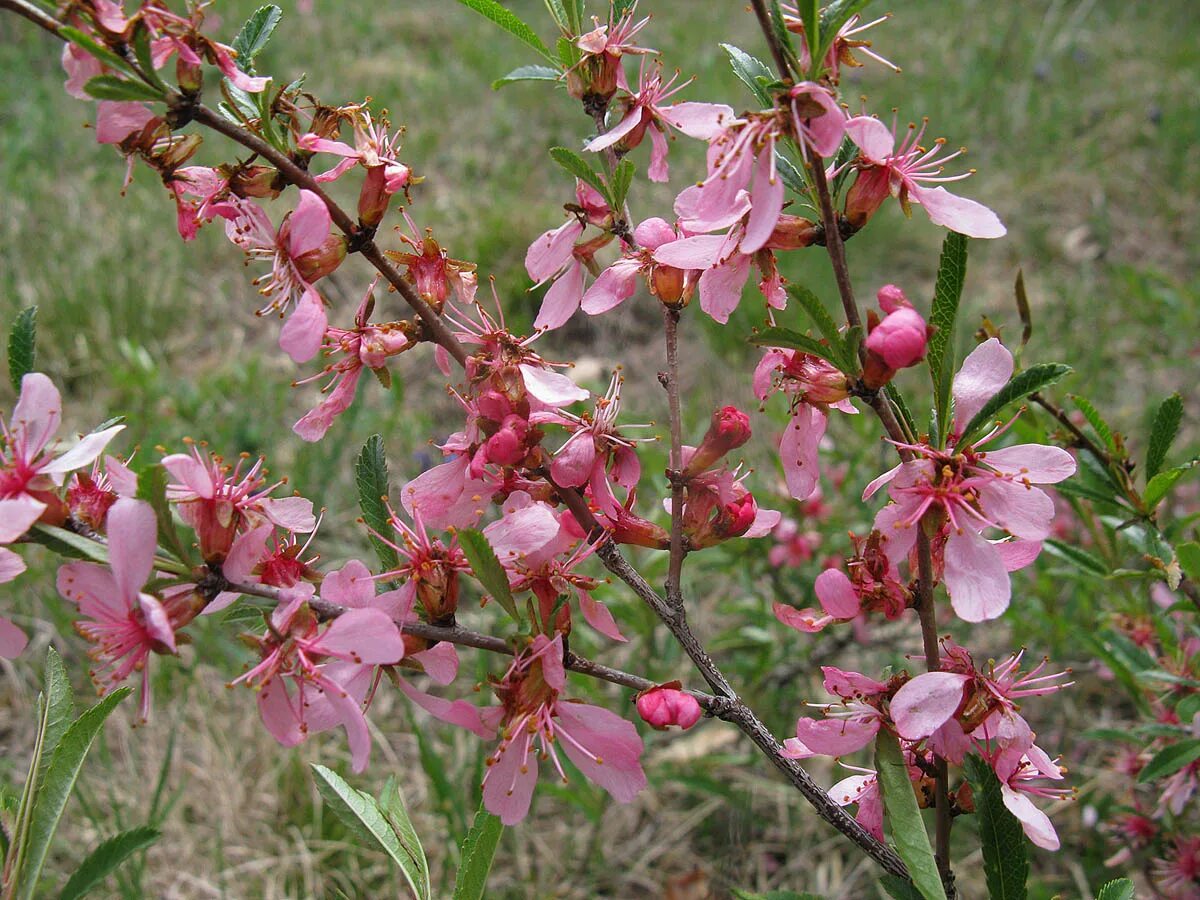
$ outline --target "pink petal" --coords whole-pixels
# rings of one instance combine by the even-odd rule
[[[538,503],[515,511],[486,526],[482,531],[502,564],[510,563],[519,558],[536,552],[558,536],[560,525],[549,505]]]
[[[485,740],[495,735],[495,730],[483,722],[478,708],[463,700],[450,701],[418,691],[402,677],[397,683],[398,687],[416,704],[438,719],[468,729]]]
[[[268,520],[287,531],[303,533],[310,533],[315,529],[316,525],[312,501],[298,496],[277,498],[266,498],[259,503],[263,514]]]
[[[137,599],[146,632],[153,640],[165,646],[172,652],[176,652],[176,645],[174,632],[167,613],[161,602],[154,596],[139,592]]]
[[[725,235],[698,235],[664,243],[655,250],[652,258],[658,263],[686,270],[703,270],[715,265],[719,259],[727,240]]]
[[[311,644],[314,651],[356,663],[377,664],[393,664],[404,657],[404,643],[397,626],[386,613],[377,609],[351,609],[336,618],[326,631]]]
[[[375,584],[368,569],[361,561],[352,559],[340,569],[327,573],[321,584],[321,594],[322,598],[346,607],[365,608],[375,605]]]
[[[847,719],[819,719],[802,718],[797,721],[796,738],[815,754],[836,757],[857,751],[873,741],[880,724],[878,719],[863,721]]]
[[[814,589],[822,607],[828,615],[840,619],[852,619],[859,614],[861,607],[860,600],[849,578],[839,569],[826,569],[816,579]]]
[[[109,543],[110,565],[118,592],[125,603],[132,603],[151,573],[157,542],[157,522],[153,508],[147,502],[121,497],[111,506],[106,519],[106,531]]]
[[[574,260],[566,272],[557,278],[545,295],[534,324],[535,329],[555,330],[566,323],[580,306],[584,289],[584,270],[580,261]]]
[[[784,197],[784,185],[781,177],[774,169],[773,151],[769,145],[761,151],[757,160],[751,193],[752,207],[744,236],[739,247],[740,252],[749,255],[761,248],[769,238],[778,222],[782,209]]]
[[[557,453],[551,465],[551,474],[555,483],[564,487],[582,487],[590,478],[596,459],[595,442],[590,431],[586,431],[572,439]]]
[[[0,547],[0,584],[12,581],[26,570],[26,565],[21,556],[4,547]]]
[[[459,666],[458,654],[453,644],[441,642],[426,650],[411,654],[405,658],[418,661],[426,673],[433,682],[440,685],[446,685],[452,682],[457,674]]]
[[[118,144],[134,132],[139,132],[155,117],[153,112],[140,102],[102,101],[98,105],[95,131],[97,142],[104,144]]]
[[[303,741],[305,734],[300,728],[300,720],[297,709],[297,701],[290,696],[283,680],[277,677],[269,680],[259,691],[257,701],[261,719],[268,732],[284,747],[294,747]]]
[[[851,699],[862,696],[872,696],[882,694],[887,691],[887,684],[871,678],[860,673],[841,669],[834,666],[822,666],[823,686],[827,692],[843,699]]]
[[[294,259],[321,247],[331,232],[331,216],[325,204],[315,193],[307,190],[300,190],[297,207],[288,220],[288,253]]]
[[[56,433],[61,420],[62,407],[61,396],[52,381],[42,373],[33,372],[23,375],[18,401],[13,409],[10,428],[15,443],[22,448],[28,461],[32,461]]]
[[[807,499],[816,489],[819,476],[818,447],[826,429],[827,417],[823,412],[811,405],[801,404],[784,432],[780,445],[780,453],[789,492],[794,499],[801,500]]]
[[[401,499],[404,509],[411,515],[418,509],[426,524],[434,529],[444,527],[433,523],[443,521],[446,514],[461,497],[467,478],[467,467],[470,461],[464,456],[457,456],[446,462],[427,470],[406,484],[401,491]]]
[[[489,769],[482,790],[483,803],[489,812],[499,817],[504,825],[511,826],[520,823],[528,813],[537,779],[537,752],[529,747],[533,737],[522,728],[508,744],[501,744],[495,762]]]
[[[28,642],[28,637],[13,623],[7,618],[0,616],[0,658],[13,659],[22,653]]]
[[[677,240],[678,236],[675,230],[668,222],[658,217],[650,217],[638,224],[634,231],[634,239],[641,248],[653,251],[663,245]]]
[[[891,564],[896,565],[907,559],[916,539],[916,526],[904,523],[910,514],[909,508],[894,503],[886,506],[876,515],[874,526],[881,534],[884,540],[884,551]]]
[[[212,499],[215,494],[215,487],[209,469],[191,454],[170,454],[162,459],[162,464],[175,481],[183,485],[198,497],[204,499]]]
[[[803,633],[818,633],[834,622],[835,618],[827,614],[822,614],[813,608],[797,609],[791,606],[777,602],[773,602],[773,613],[778,621]]]
[[[1015,483],[1001,477],[986,479],[978,487],[980,507],[985,515],[1018,538],[1034,541],[1041,541],[1049,535],[1054,513],[1054,504],[1050,497],[1040,489]]]
[[[952,391],[955,402],[955,431],[959,433],[983,407],[1011,378],[1013,367],[1012,354],[994,337],[977,346],[967,357],[953,380]]]
[[[744,190],[740,190],[723,206],[708,207],[704,205],[704,196],[701,186],[693,185],[680,193],[676,198],[673,208],[683,228],[691,232],[706,232],[727,229],[744,218],[751,208],[750,194]]]
[[[584,149],[591,152],[597,152],[613,145],[637,127],[642,120],[644,107],[635,104],[627,113],[614,127],[607,132],[593,139],[584,145]]]
[[[845,124],[845,132],[858,147],[870,162],[881,165],[894,153],[895,139],[893,133],[880,120],[867,116],[849,118]]]
[[[263,91],[271,79],[267,77],[252,77],[238,68],[231,54],[219,46],[216,53],[218,67],[222,72],[235,86],[248,93],[257,93]]]
[[[587,315],[596,315],[609,311],[622,303],[634,294],[638,285],[638,274],[641,264],[637,259],[622,259],[615,262],[603,271],[583,295],[580,306]]]
[[[824,114],[803,121],[807,132],[806,138],[809,144],[818,155],[828,157],[835,155],[839,148],[846,130],[846,115],[829,91],[819,85],[808,83],[812,86],[805,93],[814,100],[825,110]]]
[[[131,469],[119,460],[111,456],[106,456],[104,460],[104,469],[111,485],[118,495],[124,497],[135,497],[137,490],[137,476]]]
[[[1002,784],[1001,788],[1004,805],[1019,820],[1026,835],[1035,845],[1043,849],[1054,851],[1059,849],[1060,842],[1053,825],[1047,816],[1033,804],[1028,797],[1015,791],[1007,785]]]
[[[1054,484],[1072,476],[1076,470],[1076,462],[1069,452],[1060,448],[1037,444],[1020,444],[980,454],[980,458],[989,467],[1018,479],[1040,484]]]
[[[306,442],[315,442],[321,440],[331,426],[334,419],[352,405],[363,367],[356,367],[344,373],[330,393],[314,408],[297,421],[292,430]]]
[[[525,260],[525,264],[528,275],[537,284],[544,282],[563,269],[572,258],[575,241],[582,233],[585,227],[573,217],[558,228],[545,232],[534,241],[528,249]]]
[[[108,568],[94,563],[77,561],[65,564],[58,569],[56,586],[60,594],[75,603],[84,616],[99,621],[125,620],[129,611],[129,602],[121,597],[112,574]]]
[[[987,239],[999,238],[1006,234],[1006,229],[995,212],[978,202],[952,194],[941,186],[931,189],[910,183],[908,194],[911,200],[921,205],[926,211],[932,222],[972,238]]]
[[[599,707],[579,703],[559,702],[555,707],[559,731],[570,736],[558,745],[589,780],[605,789],[618,803],[629,803],[646,785],[646,778],[640,763],[643,744],[635,726],[615,713]]]
[[[681,102],[665,107],[659,107],[655,109],[660,119],[690,137],[701,140],[710,140],[723,130],[736,116],[732,107],[722,104],[698,102]]]
[[[1019,570],[1033,563],[1040,554],[1043,544],[1039,541],[1015,540],[1004,540],[991,543],[1001,558],[1007,571],[1011,572]]]
[[[522,374],[525,386],[529,393],[538,400],[550,406],[561,407],[571,403],[589,399],[591,393],[577,385],[566,375],[547,369],[527,364],[520,364],[519,368]]]
[[[891,714],[900,735],[909,740],[917,740],[930,736],[955,715],[963,700],[964,689],[972,676],[950,672],[931,672],[915,677],[900,688],[891,701]]]
[[[781,511],[758,508],[753,521],[742,537],[747,538],[758,538],[766,536],[772,532],[782,519]]]
[[[319,352],[328,323],[324,303],[319,293],[313,287],[307,287],[281,330],[278,346],[297,363],[303,363],[313,358]]]
[[[863,492],[862,497],[863,501],[869,500],[880,488],[888,484],[898,475],[905,464],[901,463],[872,480],[866,487]]]
[[[877,782],[877,775],[852,775],[834,784],[828,791],[829,797],[840,806],[844,806],[858,802],[862,794],[876,786]]]
[[[739,254],[735,254],[729,261],[704,271],[699,281],[700,301],[701,308],[716,321],[722,324],[727,323],[730,316],[739,304],[744,286],[749,274],[752,257]]]
[[[615,641],[624,642],[628,640],[620,631],[610,610],[601,602],[594,599],[588,591],[578,590],[581,611],[585,620],[593,629]]]
[[[11,543],[26,533],[38,520],[46,508],[46,504],[27,494],[22,493],[8,499],[0,500],[0,544]]]
[[[665,183],[669,181],[669,170],[668,159],[669,143],[666,133],[656,126],[649,129],[649,133],[651,144],[651,153],[650,162],[647,171],[647,177],[650,181],[658,183]]]
[[[1008,607],[1011,596],[1011,583],[1003,560],[993,545],[972,531],[952,531],[946,545],[944,577],[954,611],[964,621],[976,623],[996,618]]]
[[[361,704],[350,693],[334,682],[326,680],[321,685],[325,696],[346,731],[348,744],[351,751],[351,767],[354,772],[361,773],[366,769],[369,759],[371,744],[369,729]]]

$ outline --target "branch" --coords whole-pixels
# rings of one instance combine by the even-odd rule
[[[666,584],[667,601],[673,608],[682,609],[681,576],[684,558],[686,554],[682,533],[684,484],[683,480],[682,425],[679,389],[678,334],[679,311],[663,306],[667,371],[660,377],[668,396],[670,439],[671,520],[668,573]]]

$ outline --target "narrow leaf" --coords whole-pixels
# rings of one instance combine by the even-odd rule
[[[722,42],[721,46],[729,56],[732,69],[737,77],[744,83],[759,102],[766,107],[772,104],[771,99],[758,79],[762,78],[769,82],[773,79],[772,73],[764,63],[733,45]]]
[[[955,323],[965,281],[968,239],[959,233],[949,232],[944,240],[937,273],[931,311],[930,323],[935,329],[928,340],[927,359],[933,383],[935,404],[941,429],[940,440],[948,433],[951,416],[949,412],[954,361],[953,342]]]
[[[1022,329],[1020,345],[1022,348],[1027,345],[1032,335],[1033,329],[1032,316],[1023,276],[1023,270],[1018,269],[1014,287],[1014,294],[1020,320],[1022,324]]]
[[[1176,546],[1176,556],[1186,576],[1194,582],[1200,583],[1200,543],[1193,541]]]
[[[795,349],[825,359],[841,369],[845,362],[840,352],[840,348],[834,348],[812,337],[786,328],[770,327],[751,335],[749,339],[750,343],[761,346]]]
[[[368,438],[355,461],[354,469],[360,507],[365,523],[371,531],[386,535],[390,531],[387,499],[389,489],[387,464],[382,435],[376,434]],[[398,568],[399,562],[396,550],[372,535],[370,540],[384,569],[389,571]]]
[[[775,160],[777,170],[782,177],[786,186],[796,194],[803,196],[808,192],[808,186],[804,176],[792,160],[777,150]]]
[[[1020,823],[1004,805],[1000,782],[991,768],[979,756],[971,755],[965,761],[965,769],[972,786],[975,806],[979,821],[980,838],[984,860],[984,871],[990,900],[1025,900],[1029,866],[1025,836]]]
[[[461,844],[460,864],[456,876],[453,900],[482,900],[485,896],[486,883],[504,827],[500,819],[481,807],[475,816],[474,823]]]
[[[562,73],[560,69],[539,65],[526,65],[514,69],[506,75],[492,82],[491,86],[494,90],[509,84],[524,81],[543,81],[558,82]]]
[[[1116,450],[1116,445],[1111,428],[1094,406],[1086,398],[1073,394],[1070,399],[1083,415],[1102,442],[1110,450]]]
[[[70,26],[63,26],[58,29],[57,35],[82,48],[109,67],[134,75],[134,70],[126,60],[103,45],[81,30]]]
[[[8,336],[8,364],[10,377],[14,390],[19,393],[23,376],[33,371],[36,359],[36,324],[37,306],[31,306],[22,310],[15,319]]]
[[[253,71],[253,60],[266,46],[281,18],[283,11],[276,5],[264,5],[256,10],[245,22],[231,45],[236,53],[239,68],[249,73]]]
[[[145,23],[139,20],[136,24],[131,44],[135,56],[142,71],[153,83],[156,88],[166,91],[168,86],[155,69],[151,44],[151,34]]]
[[[1162,471],[1150,479],[1143,494],[1143,501],[1146,509],[1152,511],[1167,495],[1179,479],[1188,472],[1197,466],[1200,460],[1192,460],[1187,464]]]
[[[1046,550],[1056,556],[1069,562],[1083,572],[1101,577],[1107,577],[1110,573],[1110,567],[1096,556],[1080,548],[1052,539],[1048,539],[1043,543]]]
[[[906,404],[902,395],[892,382],[884,386],[883,393],[891,402],[903,424],[907,427],[909,433],[914,436],[919,435],[914,419]]]
[[[53,755],[74,718],[74,697],[70,682],[60,655],[51,646],[47,651],[43,693],[46,705],[46,717],[41,746],[41,756],[38,762],[35,786],[35,798],[43,783]]]
[[[495,0],[458,0],[461,4],[481,14],[544,56],[550,58],[550,50],[528,24]]]
[[[1166,747],[1155,754],[1138,775],[1137,782],[1143,784],[1148,783],[1173,774],[1193,762],[1200,758],[1200,739],[1190,739]]]
[[[1179,394],[1174,394],[1164,400],[1155,413],[1151,430],[1145,466],[1145,477],[1148,483],[1159,473],[1169,450],[1179,431],[1183,412],[1183,404]]]
[[[551,157],[562,167],[575,177],[590,185],[602,195],[608,202],[611,208],[616,209],[617,205],[612,202],[612,198],[608,187],[598,173],[578,154],[564,147],[552,147],[549,152]]]
[[[430,893],[430,873],[426,855],[419,837],[409,815],[397,781],[394,776],[389,776],[380,795],[378,806],[395,833],[405,851],[417,867],[424,890],[423,896],[428,897]]]
[[[635,169],[633,162],[626,158],[621,160],[613,174],[611,180],[612,208],[618,211],[623,209],[626,198],[634,177]]]
[[[882,876],[879,883],[894,900],[923,900],[923,895],[910,883],[890,873]]]
[[[129,80],[110,75],[99,75],[89,80],[84,86],[85,93],[98,100],[125,101],[160,101],[165,98],[162,92],[140,81]]]
[[[851,16],[862,11],[872,0],[836,0],[824,8],[821,13],[820,22],[821,33],[832,39]],[[828,44],[828,40],[822,42]]]
[[[459,543],[470,564],[476,578],[492,598],[496,601],[519,623],[521,618],[511,592],[506,573],[486,538],[480,531],[473,529],[463,529],[458,532]]]
[[[89,854],[71,876],[59,896],[59,900],[76,900],[97,887],[131,855],[151,845],[161,836],[161,832],[149,826],[142,826],[121,833],[104,841]]]
[[[991,398],[966,426],[959,441],[960,446],[966,445],[975,434],[990,424],[993,419],[1009,404],[1025,399],[1029,395],[1057,382],[1072,370],[1070,366],[1056,363],[1047,363],[1033,366],[1021,372],[1013,378]]]
[[[888,826],[897,851],[907,866],[914,885],[926,900],[947,900],[900,746],[896,737],[881,729],[876,740],[876,767],[888,820]]]
[[[389,823],[374,798],[354,788],[332,770],[314,763],[312,769],[317,777],[316,785],[321,796],[343,823],[374,848],[382,850],[396,863],[415,896],[423,900],[429,896],[427,883],[422,883],[420,868],[404,848],[394,829]]]
[[[842,341],[842,335],[837,323],[821,301],[813,292],[804,286],[792,284],[787,287],[787,293],[802,307],[822,336],[832,344],[840,345]]]
[[[29,539],[65,556],[89,560],[103,564],[107,564],[109,560],[106,546],[90,539],[58,527],[35,523],[28,534]]]
[[[1122,878],[1111,881],[1105,884],[1097,895],[1097,900],[1135,900],[1135,885],[1131,880]]]
[[[85,712],[66,729],[52,757],[37,798],[29,831],[25,838],[27,843],[24,863],[18,876],[17,888],[13,895],[19,900],[28,900],[32,898],[53,837],[74,787],[85,758],[106,719],[121,700],[131,692],[131,688],[123,687],[106,696]]]

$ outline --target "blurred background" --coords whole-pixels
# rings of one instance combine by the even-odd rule
[[[1069,362],[1077,371],[1057,393],[1084,392],[1121,432],[1144,435],[1149,407],[1169,393],[1193,394],[1200,343],[1200,281],[1196,248],[1200,145],[1195,15],[1189,2],[911,0],[867,9],[896,16],[870,33],[876,51],[903,67],[901,76],[871,63],[845,74],[842,91],[881,115],[895,107],[902,122],[930,118],[930,134],[970,148],[965,163],[979,172],[958,189],[996,210],[1010,229],[1006,240],[972,242],[961,337],[965,347],[983,312],[1010,337],[1020,332],[1012,285],[1022,271],[1034,322],[1027,360]],[[371,556],[356,519],[351,460],[369,434],[384,435],[395,486],[429,466],[455,415],[425,353],[401,356],[390,392],[364,380],[358,401],[317,446],[296,440],[289,427],[316,399],[316,389],[276,347],[277,323],[256,319],[251,275],[216,225],[185,246],[175,232],[173,206],[153,173],[140,169],[122,197],[123,161],[88,132],[91,107],[64,94],[57,42],[10,16],[0,14],[0,324],[31,303],[39,306],[39,367],[64,388],[69,425],[85,429],[115,413],[129,417],[123,450],[180,449],[183,436],[206,440],[217,452],[265,454],[273,471],[329,512],[319,535],[326,564]],[[290,8],[257,67],[282,82],[307,73],[306,87],[329,104],[370,99],[407,130],[402,158],[421,177],[409,214],[456,258],[478,262],[482,297],[491,275],[511,325],[527,327],[539,305],[521,264],[531,239],[560,222],[573,185],[545,154],[552,145],[576,147],[591,134],[590,122],[564,92],[536,82],[491,90],[491,81],[534,59],[524,46],[455,2],[350,4],[313,0],[305,12]],[[382,855],[360,848],[318,799],[306,763],[349,768],[342,733],[321,734],[293,752],[281,750],[259,725],[251,693],[223,689],[250,658],[216,622],[202,622],[179,660],[155,666],[155,711],[149,724],[131,729],[132,704],[111,721],[68,816],[59,865],[82,856],[114,815],[127,827],[145,820],[156,784],[165,837],[111,889],[126,897],[380,897],[400,890]],[[732,727],[709,721],[685,735],[647,733],[650,790],[621,808],[579,777],[566,789],[542,779],[531,819],[505,835],[490,894],[497,897],[722,897],[733,887],[806,889],[833,897],[874,897],[873,870],[773,775]],[[864,532],[873,513],[855,498],[889,458],[865,415],[832,423],[833,456],[820,504],[783,504],[800,537],[736,542],[691,558],[685,584],[697,630],[777,735],[787,736],[804,701],[823,698],[813,674],[822,663],[874,671],[920,648],[909,625],[879,625],[854,641],[844,630],[808,638],[778,628],[769,610],[773,598],[807,607],[822,560],[848,551],[847,529]],[[1054,813],[1070,852],[1035,855],[1036,896],[1082,895],[1102,883],[1112,846],[1089,824],[1090,792],[1104,793],[1090,765],[1106,751],[1081,733],[1100,724],[1119,728],[1130,712],[1096,675],[1078,625],[1146,602],[1144,586],[1079,586],[1048,553],[1035,569],[1016,575],[1014,611],[971,639],[985,656],[1023,646],[1077,668],[1078,687],[1025,710],[1043,738],[1070,762],[1082,799]],[[481,745],[416,713],[384,691],[371,711],[376,741],[371,770],[354,783],[376,791],[388,772],[398,775],[435,866],[448,866],[477,801]],[[53,560],[30,550],[31,574],[0,588],[2,603],[35,638],[22,659],[0,662],[0,779],[19,784],[29,749],[44,645],[52,639],[82,683],[87,657],[53,588]],[[615,364],[625,366],[627,421],[664,421],[659,315],[644,295],[599,321],[577,321],[538,343],[544,357],[580,360],[579,378],[597,390]],[[694,82],[679,98],[750,105],[719,43],[767,56],[743,3],[641,2],[653,19],[638,38]],[[751,290],[727,327],[690,309],[682,329],[687,435],[695,442],[716,405],[751,407],[749,330],[763,321],[761,299]],[[883,283],[897,283],[927,313],[943,230],[889,203],[847,247],[857,291],[865,303]],[[586,633],[572,647],[657,679],[693,679],[679,653],[619,585],[600,592],[633,641],[615,648]],[[673,194],[702,173],[703,145],[673,141],[670,186],[637,182],[629,199],[636,219],[669,214]],[[783,407],[755,414],[756,441],[745,449],[757,494],[782,484],[770,443],[785,421]],[[832,302],[836,296],[823,252],[784,254],[783,274]],[[328,286],[342,322],[349,319],[369,276],[351,259]],[[212,33],[228,41],[257,3],[225,0],[211,7]],[[549,39],[553,28],[540,0],[508,4]],[[571,688],[631,715],[628,699],[581,681]],[[665,454],[650,451],[642,506],[650,510]],[[500,671],[497,661],[466,654],[462,683]],[[665,559],[637,558],[651,581],[664,575]],[[843,777],[820,761],[812,772],[826,786]],[[1051,426],[1029,413],[1020,427],[1033,435]],[[1072,511],[1064,504],[1064,539],[1075,540]],[[789,309],[782,322],[803,329],[802,313]],[[961,867],[967,897],[976,875]],[[644,171],[646,148],[631,155]]]

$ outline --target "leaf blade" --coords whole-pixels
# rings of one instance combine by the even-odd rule
[[[1168,746],[1157,752],[1139,773],[1137,780],[1139,784],[1144,784],[1172,774],[1200,758],[1200,739],[1191,739]]]
[[[991,900],[1025,900],[1029,866],[1025,836],[1020,823],[1004,805],[1000,782],[991,768],[979,756],[971,755],[965,761],[965,768],[972,787],[976,811],[979,817],[981,842],[984,859],[984,872]]]
[[[37,306],[30,306],[22,310],[15,319],[8,336],[8,363],[10,378],[14,391],[20,393],[22,377],[34,371],[36,360],[36,326]]]
[[[162,836],[158,829],[148,826],[142,826],[118,834],[102,842],[89,854],[70,877],[59,896],[59,900],[76,900],[98,886],[130,856],[154,843]]]
[[[511,592],[506,573],[483,533],[475,529],[461,529],[458,533],[459,544],[467,558],[475,577],[489,594],[494,599],[519,623],[521,618]]]
[[[954,367],[953,339],[955,323],[965,281],[968,240],[965,236],[956,232],[949,232],[944,240],[938,267],[931,310],[930,323],[934,328],[927,345],[927,360],[934,388],[935,407],[940,425],[939,443],[944,440],[950,426],[951,372]]]
[[[539,65],[526,65],[515,68],[507,74],[493,81],[491,86],[494,91],[506,85],[524,81],[544,81],[559,82],[561,75],[560,69]]]
[[[380,534],[386,534],[389,527],[388,498],[389,491],[388,468],[382,436],[376,433],[367,439],[354,463],[355,482],[358,492],[359,505],[365,523],[369,529]],[[372,534],[370,540],[381,563],[385,570],[394,570],[400,565],[397,551]]]
[[[1159,473],[1172,443],[1178,434],[1183,415],[1183,404],[1180,395],[1176,393],[1165,399],[1156,410],[1151,429],[1145,465],[1145,477],[1148,484]]]
[[[249,73],[253,72],[253,63],[256,56],[265,48],[282,17],[282,9],[272,4],[268,4],[260,7],[247,19],[235,37],[231,46],[236,51],[239,68]]]
[[[901,750],[896,737],[882,730],[877,735],[875,756],[878,778],[888,818],[888,825],[897,851],[907,866],[914,885],[927,900],[946,900],[946,896]]]
[[[486,884],[504,826],[498,817],[488,812],[481,806],[477,812],[472,825],[461,845],[461,861],[456,875],[453,900],[482,900],[485,895]]]
[[[552,147],[549,153],[553,160],[570,174],[588,184],[603,196],[611,208],[615,210],[617,206],[613,201],[609,188],[602,178],[586,161],[582,156],[565,147]]]

